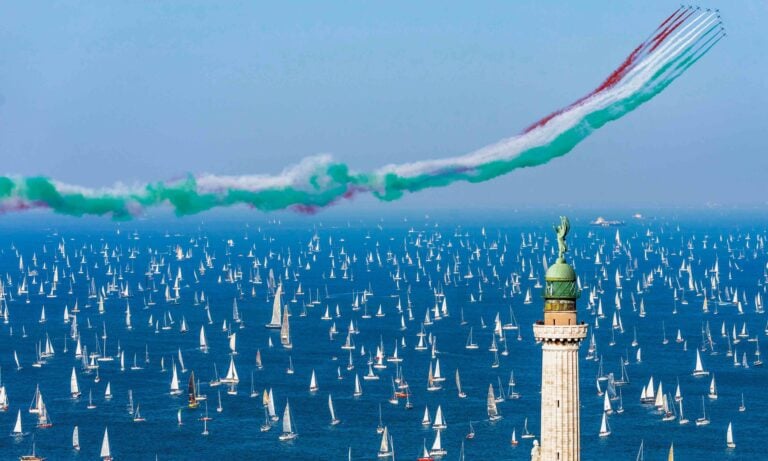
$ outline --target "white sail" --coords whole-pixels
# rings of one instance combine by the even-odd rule
[[[379,457],[387,456],[391,453],[390,449],[388,429],[389,428],[385,427],[382,433],[382,437],[380,445],[379,453]]]
[[[493,421],[501,418],[498,412],[492,384],[489,384],[489,388],[487,398],[487,410],[489,418]]]
[[[229,339],[229,346],[231,353],[236,354],[236,333],[233,332],[230,336]]]
[[[433,428],[438,429],[443,429],[447,427],[447,425],[443,416],[443,414],[442,409],[440,405],[438,405],[435,415],[433,426]]]
[[[237,371],[235,365],[233,356],[231,357],[229,366],[226,377],[220,381],[227,383],[238,383],[239,379]]]
[[[128,302],[126,302],[125,320],[125,324],[127,329],[130,330],[132,329],[131,319],[131,315],[130,306]]]
[[[292,348],[292,344],[291,340],[290,331],[289,314],[287,308],[283,313],[283,319],[280,333],[281,343],[284,347],[288,349]]]
[[[608,427],[607,420],[607,415],[604,411],[602,418],[601,426],[599,434],[599,436],[604,437],[610,435],[610,431]]]
[[[207,352],[208,348],[205,331],[204,326],[201,326],[199,337],[199,346],[201,351],[206,352]]]
[[[15,425],[13,430],[12,435],[23,435],[22,426],[21,410],[19,408],[17,415],[17,417]]]
[[[176,365],[174,362],[172,369],[172,378],[170,386],[170,393],[174,395],[179,394],[181,393],[179,385],[179,383]]]
[[[182,353],[180,347],[178,350],[178,354],[179,364],[181,368],[182,373],[186,372],[186,370],[183,359]]]
[[[111,457],[110,446],[109,441],[108,430],[109,429],[105,428],[103,439],[101,447],[100,456],[103,458],[109,458]]]
[[[460,378],[459,369],[457,368],[455,372],[455,380],[459,398],[463,398],[467,396],[466,395],[462,390]]]
[[[79,430],[78,426],[74,426],[73,432],[72,435],[72,445],[73,449],[78,450],[79,450],[80,446],[79,439]]]
[[[282,315],[281,314],[281,303],[282,287],[282,283],[280,283],[277,288],[273,302],[272,315],[271,321],[265,326],[268,328],[280,328]]]
[[[310,381],[309,391],[314,392],[318,390],[318,387],[315,372],[313,368]]]
[[[432,455],[442,455],[446,454],[446,450],[442,448],[441,437],[441,431],[436,431],[435,439],[431,448],[430,453]]]
[[[696,349],[696,364],[693,373],[694,376],[704,376],[709,374],[708,372],[704,370],[700,354],[699,349]]]
[[[271,417],[275,417],[276,419],[276,411],[274,403],[274,399],[272,389],[269,390],[267,406],[269,416]]]
[[[735,445],[733,437],[732,424],[730,421],[727,430],[726,439],[727,447],[730,448],[735,448],[736,445]]]
[[[338,423],[338,419],[336,417],[332,399],[331,395],[329,393],[328,400],[328,404],[331,417],[331,423],[334,424]]]
[[[286,402],[286,405],[283,416],[283,424],[282,422],[283,429],[283,433],[289,434],[293,432],[292,429],[292,424],[290,410],[289,402]]]
[[[78,384],[76,372],[74,367],[73,366],[72,370],[70,382],[70,389],[72,397],[75,398],[80,395],[79,385]]]

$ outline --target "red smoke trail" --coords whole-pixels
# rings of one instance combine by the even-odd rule
[[[654,40],[655,42],[649,51],[649,53],[654,51],[663,41],[692,15],[696,11],[691,9],[688,14],[684,16],[676,22],[666,30],[658,35]]]
[[[681,6],[659,25],[656,30],[658,30],[665,26],[672,18],[680,13],[680,11],[686,9],[682,6]]]
[[[556,111],[548,115],[526,128],[522,133],[528,133],[534,129],[544,125],[555,117],[581,103],[600,92],[611,88],[620,82],[623,77],[637,64],[642,53],[643,58],[647,54],[643,52],[650,48],[649,53],[656,49],[668,36],[692,15],[695,10],[690,10],[687,15],[685,13],[688,9],[679,8],[663,21],[657,28],[658,33],[654,36],[647,39],[635,48],[619,67],[613,71],[603,83],[591,92],[567,106]]]

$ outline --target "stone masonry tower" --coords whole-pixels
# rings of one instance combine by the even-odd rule
[[[570,227],[568,219],[561,216],[561,224],[556,227],[558,242],[559,256],[556,262],[548,268],[545,277],[546,282],[544,294],[544,319],[535,323],[533,327],[535,339],[542,344],[541,441],[540,447],[535,446],[531,456],[534,461],[580,461],[580,413],[578,352],[581,341],[585,339],[587,334],[587,324],[577,322],[576,300],[580,297],[575,271],[565,260],[567,249],[565,239]]]

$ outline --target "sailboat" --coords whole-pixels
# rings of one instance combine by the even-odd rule
[[[264,368],[263,367],[260,349],[257,349],[255,361],[256,368],[260,370]]]
[[[226,376],[220,380],[221,383],[236,384],[239,382],[239,377],[235,365],[233,355],[230,358],[230,364]]]
[[[383,423],[382,412],[382,408],[381,404],[379,404],[378,411],[379,420],[376,431],[378,435],[384,432],[385,427]]]
[[[283,430],[281,434],[278,438],[281,441],[289,441],[294,439],[298,437],[298,434],[294,431],[291,416],[289,402],[286,402],[286,405],[283,416]]]
[[[136,409],[133,416],[133,421],[136,422],[145,422],[146,418],[143,417],[140,412],[140,404],[136,404]]]
[[[435,415],[434,421],[432,425],[433,429],[440,430],[447,428],[447,424],[443,416],[441,405],[438,405]]]
[[[683,400],[681,399],[676,402],[678,402],[679,410],[678,421],[680,425],[684,425],[689,423],[689,420],[684,416],[683,407]]]
[[[207,353],[208,351],[208,345],[205,332],[204,326],[201,326],[199,337],[199,348],[203,353]]]
[[[526,417],[524,421],[524,428],[523,433],[521,437],[522,438],[524,439],[535,438],[535,436],[533,433],[529,432],[527,425],[528,418]]]
[[[607,422],[607,413],[603,412],[602,420],[599,435],[601,437],[606,437],[610,435],[611,433],[610,429]]]
[[[736,447],[733,437],[732,423],[730,421],[727,429],[726,440],[726,444],[727,448],[732,449]]]
[[[492,422],[500,420],[503,417],[499,414],[497,406],[492,384],[489,384],[489,388],[487,398],[487,411],[490,421]]]
[[[473,329],[471,326],[470,329],[465,347],[465,349],[470,350],[475,350],[479,349],[479,345],[474,341],[473,336]]]
[[[199,405],[197,397],[196,386],[194,375],[194,371],[192,371],[189,378],[188,385],[188,407],[191,409],[196,409]]]
[[[447,450],[442,447],[441,439],[441,435],[442,431],[437,430],[435,435],[435,439],[431,448],[429,452],[430,455],[438,457],[447,455]]]
[[[311,393],[315,393],[319,390],[319,386],[318,386],[314,369],[312,371],[310,382],[309,390]]]
[[[260,430],[261,432],[265,432],[270,431],[272,427],[271,422],[269,417],[268,408],[266,405],[264,408],[265,418],[265,422],[260,426]],[[265,398],[269,394],[265,392]]]
[[[702,415],[699,419],[698,417],[695,422],[696,426],[704,426],[709,424],[710,422],[706,414],[706,408],[705,399],[703,395],[701,399],[702,401]]]
[[[695,368],[693,372],[693,376],[698,377],[706,376],[710,374],[709,373],[708,371],[704,370],[699,350],[700,349],[696,349],[696,363]]]
[[[718,398],[717,388],[716,386],[715,377],[713,374],[710,384],[708,396],[710,399],[715,400]]]
[[[81,394],[78,383],[77,378],[76,372],[74,367],[72,367],[72,370],[70,382],[70,391],[72,399],[77,399]]]
[[[237,353],[236,346],[236,332],[234,332],[229,335],[229,343],[230,353],[234,355],[238,354]]]
[[[176,396],[181,394],[182,392],[179,386],[179,382],[178,378],[177,369],[175,362],[174,361],[172,368],[172,379],[170,385],[170,395]]]
[[[434,461],[434,459],[430,454],[426,447],[426,440],[424,440],[423,443],[422,454],[417,459],[417,461]]]
[[[331,425],[337,425],[341,422],[340,421],[336,416],[335,412],[331,395],[329,394],[328,398],[328,402],[331,419]]]
[[[379,450],[377,455],[379,458],[383,458],[392,457],[394,460],[394,453],[391,447],[389,433],[387,427],[384,427],[384,429],[382,432],[382,437]]]
[[[455,379],[459,398],[465,398],[467,397],[466,393],[463,392],[461,385],[460,377],[459,373],[459,369],[457,368],[455,372]]]
[[[280,331],[280,335],[281,343],[285,349],[292,349],[293,346],[291,340],[290,331],[289,316],[288,309],[286,309],[283,314],[283,319]]]
[[[39,409],[38,417],[38,421],[37,428],[49,428],[53,426],[53,424],[48,414],[47,408],[41,398]]]
[[[281,303],[282,287],[282,283],[280,283],[277,288],[274,298],[273,302],[272,315],[271,319],[269,323],[265,325],[266,328],[275,329],[279,329],[282,327],[281,322],[282,315],[281,314]]]
[[[17,415],[17,417],[15,425],[11,435],[15,437],[21,437],[24,435],[22,427],[22,425],[21,410],[19,408]]]
[[[100,454],[102,461],[113,461],[114,458],[112,457],[111,453],[108,433],[108,429],[106,427],[105,429],[101,447]]]
[[[272,389],[270,388],[266,405],[271,422],[278,422],[279,418],[276,413],[275,402]]]
[[[23,455],[19,458],[20,460],[21,461],[45,461],[45,458],[36,455],[35,447],[35,443],[33,441],[32,446],[32,453],[28,455]]]
[[[511,437],[510,444],[513,446],[518,446],[519,443],[516,436],[516,430],[514,427],[513,430]]]
[[[74,426],[73,432],[72,435],[72,446],[73,450],[78,451],[80,450],[79,434],[79,430],[78,426]]]

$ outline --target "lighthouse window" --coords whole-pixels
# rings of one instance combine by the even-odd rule
[[[560,408],[560,400],[558,400],[556,401],[557,405],[557,408]]]

